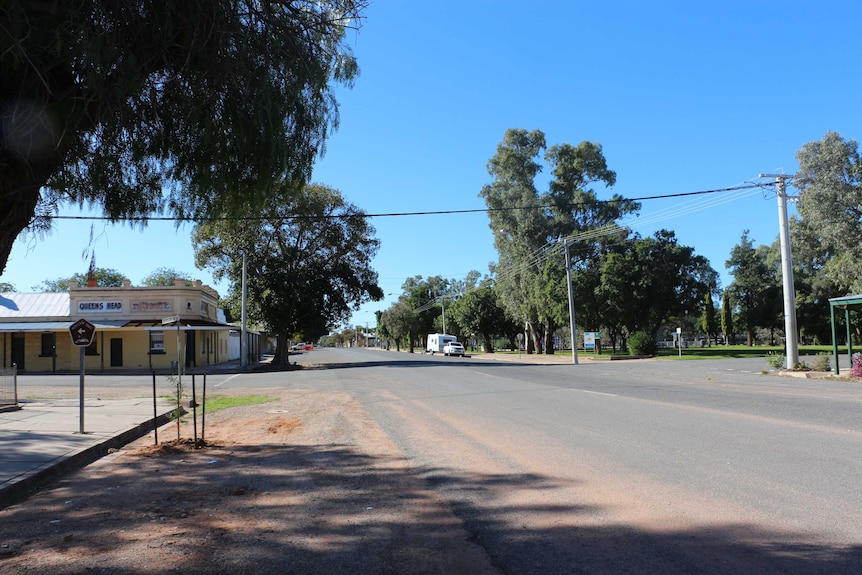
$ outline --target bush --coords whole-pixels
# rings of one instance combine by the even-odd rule
[[[657,350],[657,345],[654,337],[647,333],[642,331],[632,333],[628,340],[629,355],[646,356],[655,355]]]
[[[817,354],[811,365],[811,369],[815,371],[831,371],[831,355],[827,352],[822,352]]]
[[[776,370],[784,368],[785,363],[785,355],[778,353],[769,352],[766,357],[766,361],[771,368]]]
[[[862,353],[858,352],[853,354],[851,359],[852,361],[851,375],[855,378],[862,378]]]

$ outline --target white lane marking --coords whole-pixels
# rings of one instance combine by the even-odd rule
[[[234,378],[238,377],[241,374],[234,374],[229,377],[222,382],[218,384],[215,385],[215,387],[219,387],[223,385],[228,382]]]
[[[615,394],[594,391],[574,388],[569,388],[573,391],[576,391],[584,393],[614,397],[619,397],[619,395]]]

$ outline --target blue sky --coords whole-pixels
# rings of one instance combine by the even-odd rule
[[[732,187],[765,173],[795,172],[798,148],[832,130],[849,139],[862,139],[862,120],[858,111],[860,94],[858,23],[862,20],[862,3],[851,1],[642,2],[441,0],[422,4],[405,0],[372,1],[361,29],[348,35],[362,72],[352,89],[338,89],[341,123],[315,169],[313,180],[331,185],[368,213],[483,209],[480,188],[491,181],[485,166],[508,128],[542,129],[549,144],[599,142],[618,182],[611,192],[632,198]],[[387,300],[363,306],[354,316],[354,323],[374,325],[374,310],[384,309],[398,298],[404,279],[418,275],[463,279],[471,269],[485,273],[496,256],[486,214],[469,214],[373,218],[382,245],[374,264]],[[643,202],[639,218],[626,222],[644,236],[663,228],[675,231],[679,240],[710,260],[725,285],[731,281],[723,264],[746,228],[756,244],[773,242],[779,233],[775,194],[757,189],[751,191]],[[152,223],[144,232],[96,223],[96,265],[123,271],[135,284],[160,265],[186,271],[224,293],[228,286],[213,282],[208,271],[195,269],[188,225],[175,230],[171,223]],[[44,281],[86,270],[88,261],[81,258],[89,239],[90,222],[59,221],[53,234],[42,240],[18,241],[1,279],[24,291]]]

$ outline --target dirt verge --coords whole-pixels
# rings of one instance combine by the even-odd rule
[[[194,448],[190,418],[183,423],[178,442],[174,423],[159,429],[160,446],[153,445],[152,435],[139,440],[68,477],[25,502],[0,511],[0,572],[7,573],[353,573],[496,573],[484,551],[472,542],[446,504],[414,473],[386,437],[355,401],[345,394],[295,391],[283,393],[277,402],[225,410],[207,415],[203,448]]]

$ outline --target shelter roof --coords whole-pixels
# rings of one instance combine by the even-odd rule
[[[830,305],[833,307],[845,308],[857,306],[862,306],[862,294],[858,295],[855,295],[832,298],[829,299]]]

